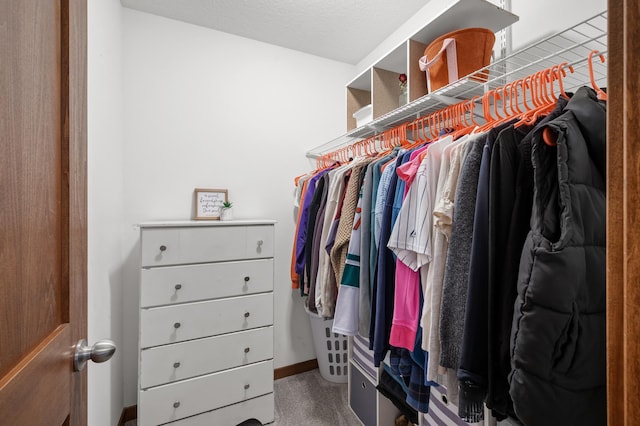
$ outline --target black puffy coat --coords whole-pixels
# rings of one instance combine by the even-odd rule
[[[530,232],[522,251],[512,329],[510,391],[517,417],[526,425],[606,425],[605,258],[606,229],[605,172],[606,113],[604,102],[598,101],[592,89],[584,87],[577,91],[565,108],[565,113],[547,124],[558,135],[557,146],[551,147],[543,144],[541,128],[533,136],[532,157],[534,168],[534,197]]]

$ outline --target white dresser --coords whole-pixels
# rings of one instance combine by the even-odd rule
[[[274,421],[273,374],[273,285],[274,221],[258,220],[253,221],[206,222],[198,221],[145,223],[140,225],[141,239],[141,263],[139,324],[138,425],[145,426],[169,423],[173,426],[235,425],[253,417],[266,425]]]

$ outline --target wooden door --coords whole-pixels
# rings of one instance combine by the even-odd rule
[[[632,426],[640,424],[640,321],[640,180],[640,127],[638,123],[640,110],[640,58],[638,54],[640,47],[640,32],[638,26],[640,18],[640,9],[638,0],[608,0],[609,51],[608,75],[607,134],[607,360],[608,425]]]
[[[86,373],[73,373],[73,348],[78,339],[86,337],[86,20],[86,0],[0,0],[0,337],[0,423],[8,425],[41,425],[86,424]]]

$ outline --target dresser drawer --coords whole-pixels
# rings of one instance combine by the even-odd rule
[[[208,301],[161,307],[142,309],[140,313],[140,348],[145,348],[237,331],[246,330],[273,324],[273,293],[264,293],[263,294],[244,296]]]
[[[273,364],[271,360],[182,381],[141,391],[139,395],[139,425],[156,425],[176,420],[249,399],[268,394],[273,392]]]
[[[253,363],[273,358],[273,326],[261,328],[162,346],[142,350],[140,364],[140,388],[146,388]]]
[[[140,306],[146,307],[172,304],[272,291],[273,287],[273,259],[261,259],[259,260],[228,262],[182,266],[171,266],[147,269],[142,269],[141,275]]]
[[[170,423],[171,426],[211,426],[218,425],[222,426],[231,425],[237,425],[249,419],[256,419],[264,425],[274,422],[274,394],[273,393],[241,402],[236,404]]]
[[[194,227],[156,228],[144,229],[141,235],[141,261],[143,267],[197,263],[217,261],[265,258],[273,257],[274,227],[270,225],[257,225],[255,226],[228,226],[193,228]]]

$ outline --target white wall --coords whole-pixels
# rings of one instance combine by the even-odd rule
[[[294,227],[292,196],[294,177],[307,171],[306,149],[342,134],[346,126],[344,86],[353,70],[352,66],[192,25],[126,9],[124,13],[124,86],[125,90],[124,201],[124,222],[127,226],[123,246],[125,256],[124,277],[125,365],[124,404],[135,404],[137,333],[138,230],[133,225],[144,221],[170,219],[190,219],[192,211],[192,192],[195,187],[227,188],[237,218],[268,218],[276,220],[275,325],[275,368],[315,358],[307,315],[303,312],[301,298],[290,289],[289,266]]]
[[[511,0],[513,13],[519,16],[520,20],[512,26],[512,38],[514,51],[532,42],[567,28],[594,16],[607,9],[607,0],[592,0],[582,1],[578,0],[562,1],[555,1],[547,0],[541,1],[519,0]]]
[[[97,426],[116,425],[123,408],[123,336],[122,269],[123,257],[122,247],[123,205],[123,127],[122,8],[118,0],[89,0],[88,5],[88,340],[90,344],[102,338],[111,338],[118,346],[115,356],[108,362],[103,364],[88,363],[88,424]]]

